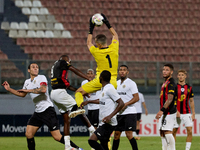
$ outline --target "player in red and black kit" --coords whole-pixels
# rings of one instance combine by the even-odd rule
[[[180,115],[181,116],[177,117],[177,121],[174,126],[173,133],[175,140],[176,138],[176,134],[178,130],[180,122],[183,122],[187,130],[186,147],[186,149],[184,150],[189,150],[191,146],[192,138],[192,130],[193,122],[195,118],[195,113],[194,98],[193,100],[194,94],[192,90],[192,87],[187,84],[186,83],[185,81],[187,76],[187,72],[184,70],[182,69],[178,71],[178,76],[177,74],[178,79],[177,90],[177,96],[176,100],[177,110],[180,114]],[[190,106],[192,110],[192,116],[191,113]],[[190,101],[190,105],[189,107],[189,103]]]
[[[176,119],[176,111],[177,113],[176,106],[174,105],[176,94],[176,85],[174,79],[172,78],[173,70],[173,65],[169,64],[165,64],[162,71],[163,75],[163,78],[165,78],[165,82],[162,84],[160,96],[160,110],[157,114],[155,119],[159,119],[160,130],[160,134],[162,142],[162,148],[163,150],[167,150],[168,148],[171,150],[175,150],[175,142],[174,138],[172,134],[173,129]]]
[[[78,109],[75,99],[70,95],[67,93],[66,89],[68,89],[72,91],[76,91],[77,89],[71,86],[67,78],[68,76],[68,70],[70,70],[76,74],[77,75],[88,80],[89,80],[89,78],[79,70],[74,67],[70,64],[71,60],[70,59],[67,55],[62,55],[59,60],[57,60],[54,64],[51,69],[51,84],[52,88],[51,95],[50,95],[55,104],[58,108],[63,117],[64,121],[64,137],[65,143],[69,143],[65,145],[65,150],[73,150],[73,147],[78,148],[72,141],[70,145],[70,120],[69,113],[72,111],[76,111],[79,115],[80,118],[87,127],[90,132],[94,132],[96,130],[95,129],[91,124],[85,114],[84,115],[85,111],[84,109]]]

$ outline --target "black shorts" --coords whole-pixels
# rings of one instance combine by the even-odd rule
[[[96,127],[98,127],[99,121],[99,109],[95,109],[97,110],[88,110],[88,118],[93,126]]]
[[[43,112],[39,113],[35,112],[34,113],[31,117],[28,122],[28,125],[36,126],[40,128],[43,124],[47,125],[48,126],[50,131],[58,130],[59,128],[59,121],[56,114],[54,107],[50,107],[48,108]]]
[[[103,125],[98,127],[95,132],[94,132],[98,139],[98,140],[106,142],[108,142],[111,135],[115,128],[115,126],[113,126],[107,123],[103,124]]]
[[[140,121],[141,119],[141,114],[143,113],[137,113],[137,121]]]
[[[137,115],[135,114],[128,114],[126,115],[117,115],[117,121],[118,123],[115,129],[115,131],[122,131],[120,132],[125,131],[136,131],[136,127]]]

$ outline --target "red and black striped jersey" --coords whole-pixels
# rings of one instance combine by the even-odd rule
[[[189,103],[189,99],[192,97],[194,97],[194,94],[192,90],[192,87],[187,84],[183,85],[183,86],[179,84],[177,84],[177,96],[176,100],[177,110],[182,114],[186,114],[191,112],[190,109]]]
[[[72,65],[70,64],[64,60],[57,60],[54,64],[51,69],[51,83],[52,89],[67,88],[71,85],[70,84],[67,78],[68,74],[69,67]]]
[[[165,81],[162,86],[161,88],[160,97],[160,110],[164,105],[165,103],[168,99],[168,94],[172,94],[174,95],[173,100],[169,106],[164,113],[165,114],[172,114],[176,112],[177,110],[176,111],[176,106],[174,105],[175,101],[176,93],[176,86],[175,82],[173,78],[169,78],[171,79]]]

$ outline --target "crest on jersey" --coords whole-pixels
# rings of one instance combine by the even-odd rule
[[[36,80],[34,80],[34,85],[36,82]]]
[[[125,86],[127,85],[123,85],[123,88],[127,87]]]
[[[190,93],[190,89],[188,89],[188,93]]]
[[[181,88],[181,92],[184,92],[186,90],[183,88]]]
[[[104,97],[104,93],[102,93],[102,97]]]

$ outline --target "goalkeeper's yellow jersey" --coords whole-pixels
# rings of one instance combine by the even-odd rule
[[[112,42],[107,48],[99,49],[98,47],[92,46],[90,47],[90,51],[93,56],[94,57],[97,64],[96,73],[97,76],[100,76],[100,73],[104,70],[110,71],[111,75],[113,76],[117,76],[118,65],[119,49],[119,42],[116,40],[112,40]]]

